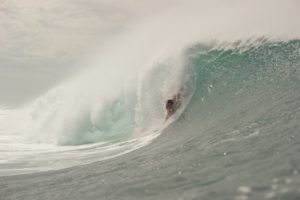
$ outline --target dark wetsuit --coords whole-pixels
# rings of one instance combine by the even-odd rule
[[[169,99],[168,101],[167,99],[166,105],[166,109],[168,113],[168,115],[171,115],[175,113],[176,109],[176,103],[174,99]]]
[[[175,95],[172,99],[168,99],[166,103],[166,107],[167,113],[166,120],[172,115],[173,115],[180,106],[181,105],[180,96],[181,95]]]

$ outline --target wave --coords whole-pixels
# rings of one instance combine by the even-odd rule
[[[11,110],[2,110],[0,137],[1,149],[1,160],[0,175],[10,175],[58,169],[77,165],[81,165],[122,155],[148,144],[154,139],[171,123],[177,119],[184,110],[193,95],[195,84],[195,75],[192,69],[186,65],[183,57],[175,57],[147,66],[132,79],[120,80],[115,78],[115,73],[102,74],[90,82],[91,73],[85,74],[53,89],[30,104],[19,109]],[[165,100],[180,92],[182,99],[182,105],[175,115],[166,122]],[[102,81],[93,82],[99,78],[104,78],[109,74],[112,80],[104,80],[105,84],[94,86]]]
[[[76,99],[80,89],[74,93],[67,94],[71,89],[67,87],[53,89],[44,96],[40,97],[31,105],[20,110],[14,110],[8,119],[19,125],[19,130],[12,129],[26,138],[27,142],[66,145],[79,145],[98,142],[109,141],[117,141],[130,138],[131,135],[137,135],[159,129],[163,126],[164,119],[166,114],[164,107],[167,99],[180,92],[183,98],[182,110],[184,109],[193,93],[194,80],[192,71],[183,65],[176,67],[170,63],[166,62],[154,65],[150,68],[143,71],[138,79],[137,87],[127,87],[112,95],[101,95],[101,99],[97,98],[92,100],[82,96],[80,100]],[[6,130],[6,132],[12,132],[12,130]]]
[[[66,85],[54,89],[38,99],[33,104],[18,110],[1,110],[1,131],[0,136],[2,159],[1,173],[8,173],[8,169],[4,167],[6,165],[13,169],[9,173],[26,173],[37,170],[49,170],[47,163],[52,162],[51,169],[59,168],[88,163],[121,155],[148,144],[161,133],[161,131],[173,123],[177,126],[176,118],[186,118],[194,125],[185,129],[201,130],[201,126],[215,126],[223,120],[227,121],[225,129],[231,129],[242,124],[247,124],[252,131],[245,131],[239,130],[239,136],[250,137],[253,132],[259,133],[258,127],[277,122],[281,119],[280,115],[291,115],[291,113],[280,113],[280,104],[294,99],[299,94],[300,78],[300,40],[277,41],[262,38],[252,41],[239,41],[219,44],[199,43],[193,45],[178,55],[144,68],[134,80],[138,84],[123,84],[123,88],[116,92],[103,94],[100,90],[98,95],[94,96],[86,95],[87,88],[82,89],[71,85]],[[179,92],[183,97],[183,105],[169,121],[164,124],[166,112],[164,108],[166,99]],[[241,115],[246,112],[250,114],[240,119],[230,123],[230,117]],[[17,160],[16,169],[21,165],[23,170],[17,170],[13,168],[15,160]],[[265,114],[272,111],[272,117]],[[205,141],[208,145],[211,141]],[[17,153],[23,151],[22,155]]]

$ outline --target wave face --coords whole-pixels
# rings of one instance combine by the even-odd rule
[[[141,153],[161,167],[160,177],[165,177],[164,181],[183,178],[172,183],[174,187],[186,190],[206,186],[211,193],[197,193],[198,197],[217,198],[212,191],[219,184],[223,185],[235,175],[239,176],[234,185],[237,189],[236,193],[227,195],[245,198],[267,196],[280,198],[284,195],[299,196],[299,178],[295,177],[298,173],[299,159],[295,157],[299,152],[299,139],[298,134],[300,130],[300,40],[277,41],[260,38],[219,44],[211,43],[197,43],[186,49],[182,55],[153,65],[139,73],[135,87],[128,87],[114,95],[106,96],[105,101],[97,101],[78,103],[71,107],[67,106],[69,100],[62,89],[53,90],[24,110],[2,111],[2,122],[6,124],[1,133],[1,156],[0,171],[2,176],[52,170],[90,163],[119,156],[148,145]],[[183,97],[183,105],[168,122],[163,123],[165,116],[164,103],[166,99],[179,92]],[[247,177],[255,173],[262,178],[265,173],[270,181],[261,187],[248,187],[238,184],[242,182],[252,184],[258,184],[259,177]],[[7,123],[9,119],[12,124],[17,121],[24,125],[15,130]],[[130,174],[133,169],[125,169],[124,173]],[[165,158],[157,164],[156,157]],[[157,174],[145,171],[155,178]],[[139,173],[143,174],[146,169],[140,169]],[[249,178],[248,182],[242,181],[245,177]],[[171,176],[168,170],[174,171]],[[118,160],[123,161],[121,156]],[[119,183],[125,184],[124,180]],[[196,179],[201,176],[201,180]]]
[[[167,130],[163,142],[157,141],[156,147],[166,149],[160,154],[155,156],[166,156],[164,164],[159,165],[162,175],[172,169],[174,173],[168,176],[171,181],[166,181],[163,185],[171,184],[176,181],[180,182],[172,185],[176,190],[189,191],[182,193],[176,193],[183,199],[297,199],[300,195],[298,188],[300,181],[298,174],[299,170],[299,139],[298,134],[300,130],[300,40],[280,41],[272,41],[264,39],[260,39],[253,41],[238,41],[234,43],[216,45],[196,44],[186,51],[190,66],[195,69],[197,78],[196,84],[197,88],[189,105],[183,114],[174,125]],[[170,157],[167,156],[168,152],[177,152]],[[168,196],[169,200],[173,196]]]
[[[275,41],[269,41],[265,39],[259,39],[254,42],[238,42],[227,44],[221,44],[220,47],[198,44],[187,50],[187,55],[189,59],[189,64],[195,69],[197,76],[197,90],[193,98],[190,106],[200,111],[195,119],[205,119],[207,118],[215,120],[222,116],[223,117],[242,115],[245,112],[250,112],[248,116],[257,125],[261,124],[270,125],[285,115],[290,115],[291,110],[296,109],[299,92],[299,77],[300,55],[299,50],[300,44],[299,40],[293,40],[285,42]],[[279,108],[286,105],[287,101],[291,107],[286,113]],[[267,115],[272,115],[272,117],[268,119]],[[240,119],[241,122],[247,119]],[[275,119],[277,114],[279,118]],[[239,120],[234,122],[239,123]]]

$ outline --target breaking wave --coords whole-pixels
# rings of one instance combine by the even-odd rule
[[[296,114],[298,108],[296,103],[300,93],[300,40],[280,41],[274,41],[262,38],[253,40],[216,44],[198,43],[184,50],[181,55],[152,65],[141,70],[138,76],[133,79],[137,84],[121,84],[125,87],[113,93],[93,93],[93,97],[86,95],[85,91],[67,84],[59,88],[54,89],[38,99],[32,104],[27,107],[17,110],[1,110],[1,141],[2,173],[22,173],[38,170],[46,170],[88,163],[113,157],[129,152],[145,145],[158,136],[164,128],[168,126],[183,114],[193,125],[184,129],[189,130],[201,130],[202,124],[219,126],[220,120],[228,120],[226,129],[234,129],[234,127],[243,125],[247,129],[259,130],[272,125]],[[165,100],[180,92],[183,97],[183,105],[170,120],[164,123],[166,113],[164,107]],[[240,129],[235,137],[248,137],[256,131],[244,131]],[[246,112],[250,114],[238,120],[230,121],[231,117],[241,115]],[[282,110],[287,101],[292,107],[286,112]],[[195,122],[199,122],[199,126],[195,126]],[[202,141],[207,144],[211,141]]]

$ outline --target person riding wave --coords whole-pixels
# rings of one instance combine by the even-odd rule
[[[174,114],[181,105],[181,98],[180,94],[177,94],[175,95],[171,98],[166,101],[166,106],[165,106],[167,113],[165,120],[165,121]]]

